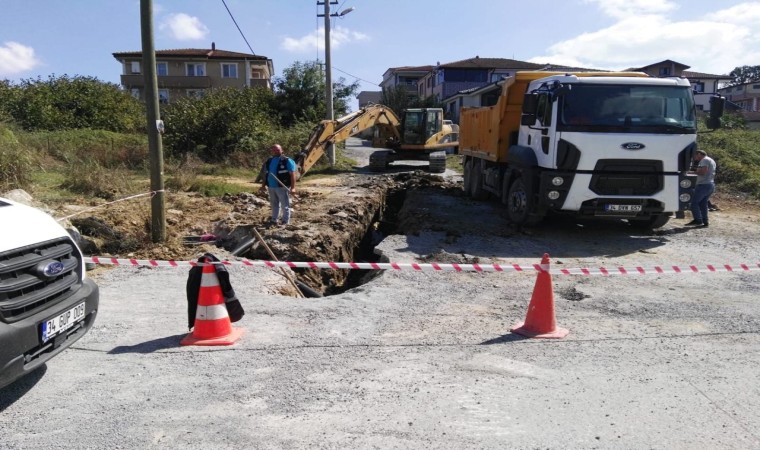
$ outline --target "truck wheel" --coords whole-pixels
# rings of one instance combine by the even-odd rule
[[[629,219],[628,222],[633,226],[640,229],[649,230],[662,227],[669,222],[670,216],[669,214],[658,214],[646,219]]]
[[[463,188],[465,195],[470,196],[472,192],[471,189],[471,179],[472,165],[473,161],[472,158],[464,157],[465,159],[463,166]]]
[[[530,225],[538,223],[541,218],[530,213],[534,208],[534,200],[532,195],[528,190],[521,176],[513,179],[508,193],[507,202],[507,211],[510,222],[519,225]]]
[[[471,191],[471,195],[474,199],[479,200],[486,200],[489,194],[483,187],[483,176],[482,165],[481,160],[473,160],[471,170],[471,182],[470,187]]]
[[[387,168],[388,164],[388,151],[376,151],[371,154],[369,160],[369,167],[370,171],[377,172],[382,172]]]
[[[443,150],[429,153],[429,172],[434,173],[444,173],[446,169],[446,154]]]

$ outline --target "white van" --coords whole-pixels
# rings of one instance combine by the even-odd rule
[[[81,338],[93,325],[98,310],[99,294],[97,285],[85,276],[85,267],[81,251],[70,235],[57,221],[43,211],[0,197],[0,388],[33,371]]]

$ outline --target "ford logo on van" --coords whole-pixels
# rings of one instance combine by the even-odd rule
[[[54,278],[63,272],[64,268],[64,264],[59,261],[44,261],[37,266],[37,270],[38,274],[44,277],[49,279]]]
[[[645,145],[641,143],[633,142],[629,142],[621,145],[622,148],[626,150],[640,150],[645,148]]]

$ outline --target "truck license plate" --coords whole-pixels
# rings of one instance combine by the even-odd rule
[[[85,314],[85,303],[83,302],[61,314],[42,323],[42,343],[46,342],[55,336],[73,327],[76,323],[84,318]]]
[[[612,212],[639,212],[643,209],[641,205],[627,205],[609,204],[605,206],[605,211]]]

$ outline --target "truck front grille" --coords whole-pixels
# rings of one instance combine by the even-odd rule
[[[0,321],[10,323],[20,320],[33,314],[42,308],[64,300],[77,290],[81,282],[81,266],[80,256],[74,245],[69,239],[62,238],[0,253]],[[44,267],[57,263],[61,271],[53,275],[45,275],[43,271]]]
[[[647,160],[598,160],[589,188],[598,195],[613,196],[651,196],[662,190],[664,182],[663,173],[663,166],[661,161]]]

